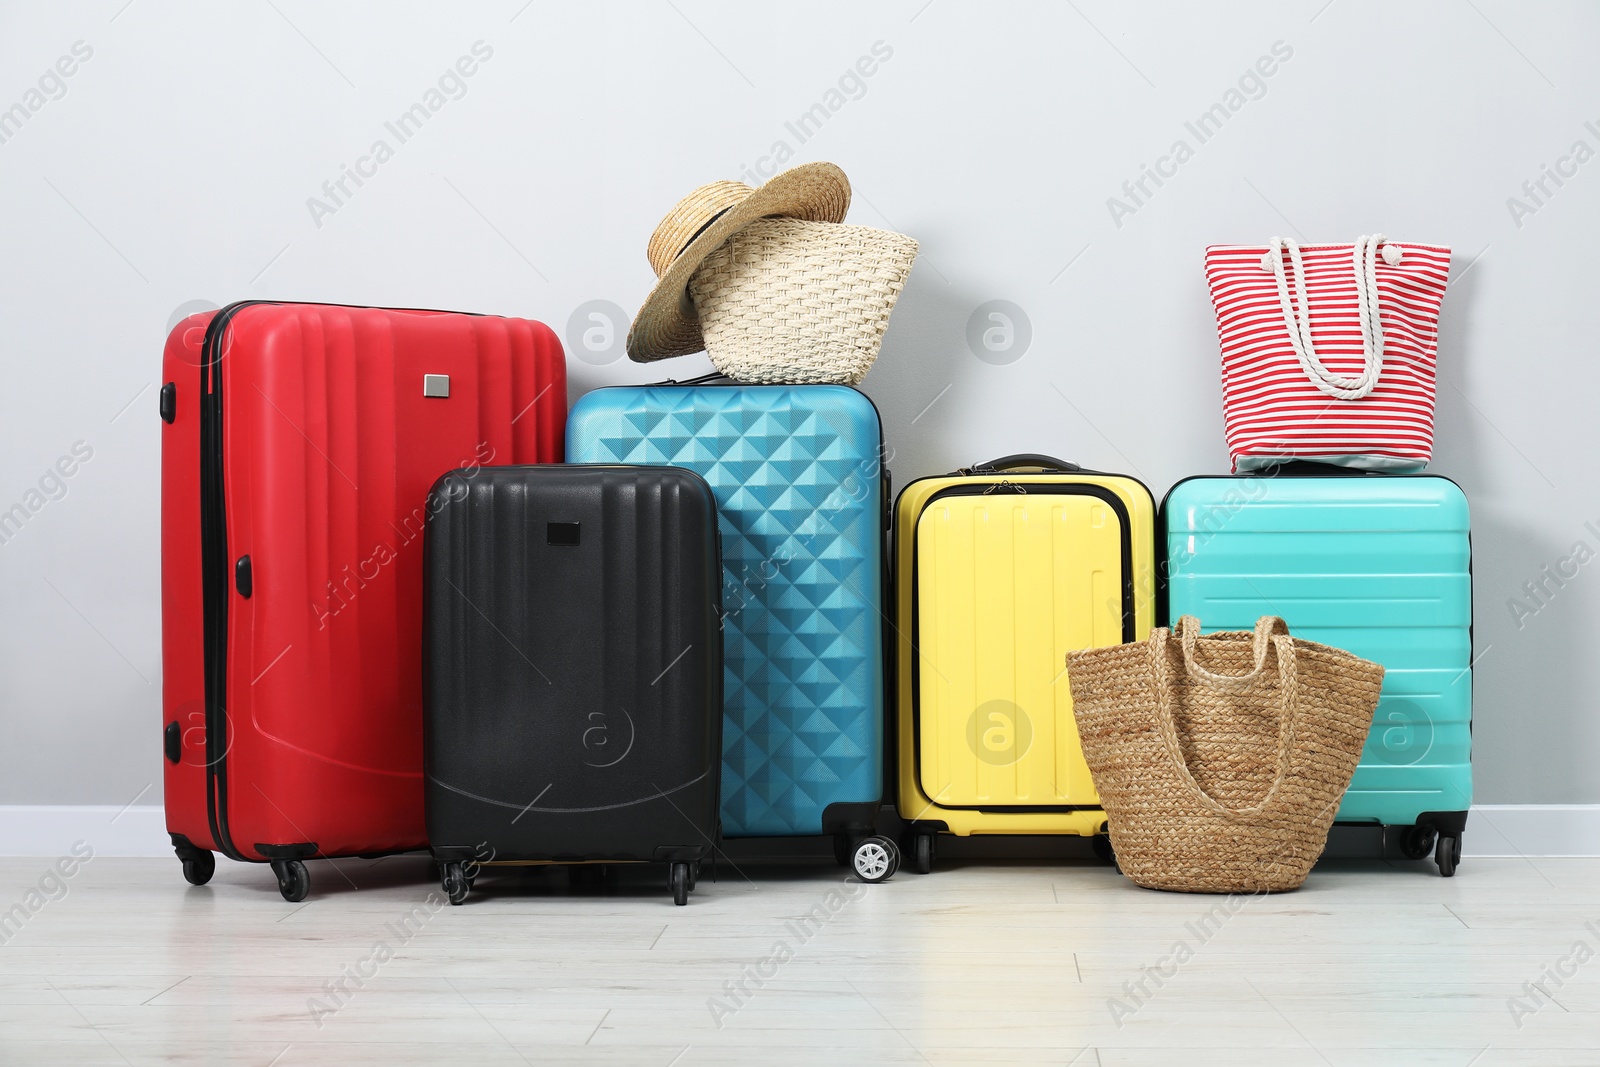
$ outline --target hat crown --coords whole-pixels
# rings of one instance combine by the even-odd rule
[[[842,169],[830,162],[806,163],[776,174],[758,187],[726,180],[703,185],[677,202],[656,227],[647,246],[647,258],[658,279],[629,329],[627,351],[632,360],[642,362],[701,351],[705,346],[687,284],[709,254],[757,219],[777,217],[813,222],[842,223],[850,204],[850,185]]]
[[[678,202],[660,222],[650,238],[647,248],[647,258],[657,276],[663,275],[673,261],[705,227],[722,214],[751,196],[755,190],[741,181],[721,180],[697,188]]]

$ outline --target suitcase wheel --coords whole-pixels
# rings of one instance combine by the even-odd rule
[[[675,905],[682,906],[687,904],[688,896],[694,880],[691,873],[690,864],[683,862],[676,862],[671,864],[669,875],[669,883],[673,896]]]
[[[609,864],[582,863],[572,865],[567,868],[569,881],[572,886],[590,888],[602,888],[610,872]]]
[[[833,847],[834,859],[838,866],[845,868],[850,868],[852,850],[849,835],[842,833],[838,833],[833,836]]]
[[[1115,865],[1117,863],[1113,846],[1108,834],[1097,834],[1092,837],[1091,842],[1095,856],[1103,862]]]
[[[1437,840],[1435,859],[1442,877],[1453,877],[1459,864],[1461,856],[1461,835],[1440,835]]]
[[[466,875],[463,864],[456,862],[451,862],[442,865],[441,883],[451,905],[460,905],[466,900],[472,885]]]
[[[891,840],[885,837],[873,835],[856,842],[850,856],[850,867],[861,881],[872,884],[883,882],[895,873],[899,864],[899,850]]]
[[[700,862],[697,861],[689,865],[688,880],[688,890],[691,892],[695,890],[700,870]]]
[[[178,849],[177,853],[181,863],[183,876],[190,885],[200,886],[207,884],[215,872],[215,856],[210,850],[192,848]]]
[[[287,902],[299,902],[305,899],[309,893],[310,883],[309,875],[305,865],[301,860],[295,859],[286,860],[279,859],[271,861],[271,867],[277,878],[280,893]]]
[[[931,832],[919,831],[914,834],[913,843],[915,869],[918,874],[929,874],[932,870],[936,852],[935,841],[936,835]]]
[[[1427,858],[1435,849],[1436,841],[1436,831],[1432,825],[1423,824],[1405,827],[1401,837],[1399,845],[1402,856],[1409,860],[1419,860]]]

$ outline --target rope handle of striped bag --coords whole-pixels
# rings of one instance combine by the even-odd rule
[[[1247,685],[1262,676],[1269,648],[1275,653],[1280,690],[1280,708],[1274,778],[1269,789],[1257,804],[1242,808],[1230,807],[1210,795],[1194,777],[1177,732],[1166,649],[1172,632],[1165,628],[1153,629],[1147,643],[1156,705],[1155,714],[1157,731],[1181,778],[1203,805],[1225,818],[1251,820],[1265,813],[1276,799],[1291,770],[1291,754],[1298,711],[1298,676],[1295,647],[1283,619],[1271,615],[1259,618],[1253,636],[1253,670],[1241,675],[1220,675],[1200,667],[1194,660],[1194,645],[1201,625],[1197,617],[1181,616],[1176,628],[1182,647],[1185,668],[1194,682],[1227,692]]]
[[[1383,367],[1384,343],[1380,313],[1376,262],[1380,251],[1387,265],[1398,266],[1403,251],[1381,234],[1361,235],[1353,245],[1352,262],[1356,280],[1358,312],[1362,337],[1364,365],[1360,376],[1353,378],[1335,373],[1319,360],[1312,341],[1311,314],[1300,247],[1295,240],[1273,236],[1261,265],[1273,273],[1291,345],[1304,372],[1315,387],[1327,395],[1347,401],[1367,397],[1377,385]],[[1290,291],[1291,279],[1299,308],[1298,313]],[[1283,251],[1288,251],[1289,269],[1284,266]]]

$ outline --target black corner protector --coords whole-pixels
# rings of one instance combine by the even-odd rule
[[[478,850],[473,846],[464,845],[446,846],[439,846],[430,846],[429,850],[435,862],[458,862],[465,863],[475,861],[482,862],[478,857]]]
[[[1432,825],[1436,832],[1452,835],[1459,835],[1463,833],[1467,822],[1468,811],[1456,811],[1454,812],[1424,812],[1419,814],[1416,821],[1418,825]]]
[[[176,412],[176,390],[175,383],[169,382],[162,387],[159,394],[159,409],[161,418],[165,423],[170,424],[174,423]]]
[[[319,851],[318,846],[314,843],[270,844],[257,843],[252,846],[255,852],[270,859],[305,859],[315,857]]]
[[[186,835],[168,832],[171,843],[175,849],[192,849],[196,847],[192,843]]]
[[[178,721],[172,721],[164,728],[164,753],[167,760],[176,765],[181,759],[181,729]]]
[[[838,802],[827,805],[822,816],[822,829],[824,834],[864,831],[869,833],[875,832],[880,806],[879,801],[866,801],[864,802]]]
[[[241,597],[248,599],[252,596],[253,588],[253,578],[251,558],[249,555],[243,555],[237,561],[235,567],[235,580],[236,588]]]
[[[652,861],[669,863],[682,862],[700,862],[705,859],[709,850],[708,845],[698,845],[668,846],[658,846],[653,850]]]

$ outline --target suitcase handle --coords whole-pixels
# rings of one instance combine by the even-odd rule
[[[652,386],[695,385],[707,383],[721,379],[729,381],[734,381],[730,376],[720,371],[714,371],[692,378],[683,380],[667,379],[660,382],[647,383]]]
[[[1046,471],[1081,472],[1082,468],[1078,465],[1048,455],[1031,453],[1019,453],[977,464],[958,473],[967,474],[984,472],[1013,470],[1032,467],[1042,468]]]
[[[1381,472],[1367,470],[1312,460],[1298,459],[1283,461],[1243,473],[1247,476],[1256,477],[1276,477],[1280,476],[1309,477],[1383,476]]]

